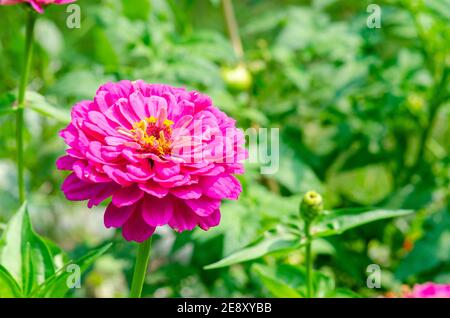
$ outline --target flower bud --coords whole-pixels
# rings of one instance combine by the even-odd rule
[[[243,63],[233,68],[222,68],[222,76],[225,82],[230,89],[236,91],[245,91],[249,89],[252,85],[253,80],[250,72]]]
[[[308,191],[303,197],[302,201],[300,205],[300,214],[303,219],[307,222],[311,222],[318,217],[321,213],[323,209],[323,200],[320,194],[314,191]]]

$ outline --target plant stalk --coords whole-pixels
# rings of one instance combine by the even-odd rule
[[[141,295],[146,273],[147,272],[150,255],[151,245],[152,238],[150,237],[149,239],[143,242],[138,245],[138,249],[132,281],[130,293],[130,298],[141,298]]]
[[[16,118],[16,133],[17,155],[17,168],[18,188],[19,200],[21,204],[24,203],[26,195],[25,189],[24,170],[24,142],[23,138],[24,132],[24,112],[26,104],[25,101],[26,90],[28,82],[31,66],[33,51],[33,42],[36,17],[35,13],[30,10],[27,14],[26,35],[25,51],[24,60],[24,64],[19,84]]]
[[[305,226],[305,230],[306,240],[307,240],[305,248],[306,248],[306,279],[306,284],[307,290],[306,297],[308,298],[312,298],[313,293],[312,280],[312,265],[311,248],[312,238],[311,240],[310,229],[311,223],[306,221]]]
[[[228,33],[235,53],[241,63],[244,57],[244,52],[242,42],[239,33],[239,27],[236,19],[234,10],[232,0],[222,0],[224,18],[225,18]]]

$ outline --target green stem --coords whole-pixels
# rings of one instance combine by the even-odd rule
[[[244,55],[243,47],[241,39],[239,33],[239,27],[235,15],[232,0],[222,0],[224,18],[225,18],[227,28],[228,32],[233,48],[238,59],[242,62]]]
[[[140,298],[141,296],[143,286],[148,266],[150,256],[151,242],[152,240],[151,237],[147,240],[139,244],[136,260],[132,281],[130,293],[130,298]]]
[[[28,13],[26,31],[25,58],[19,85],[16,119],[16,131],[17,153],[17,174],[18,182],[19,200],[21,204],[25,201],[24,162],[24,143],[23,139],[24,131],[24,120],[25,96],[31,65],[33,48],[34,26],[35,28],[36,14],[30,10]]]
[[[307,243],[306,244],[306,279],[307,295],[306,293],[307,298],[311,298],[313,294],[312,279],[312,267],[311,246],[311,241],[312,243],[310,232],[310,222],[306,222],[305,225],[305,231]]]

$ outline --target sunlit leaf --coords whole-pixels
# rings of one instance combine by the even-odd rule
[[[20,287],[8,271],[1,264],[0,267],[0,298],[8,298],[19,297],[21,296],[21,292]]]
[[[64,297],[73,286],[71,284],[75,283],[75,279],[81,279],[81,277],[73,277],[77,274],[75,269],[79,270],[79,274],[81,275],[101,256],[112,246],[112,242],[96,249],[92,250],[84,256],[77,260],[71,261],[64,265],[61,269],[32,292],[33,297],[42,297],[59,298]]]
[[[35,92],[28,91],[26,96],[28,107],[34,110],[42,115],[52,118],[62,123],[66,124],[70,122],[70,115],[69,111],[57,108],[48,102],[45,97]]]
[[[283,298],[301,298],[304,296],[295,288],[294,288],[284,281],[275,275],[272,270],[265,266],[257,264],[253,265],[253,269],[257,274],[261,280],[264,286],[270,291],[273,296]]]
[[[6,115],[15,112],[15,108],[13,108],[13,104],[16,99],[15,95],[11,93],[5,93],[7,94],[0,95],[0,116]]]
[[[271,253],[296,249],[305,244],[305,242],[300,240],[297,235],[287,233],[283,234],[273,234],[269,233],[267,236],[263,237],[247,246],[244,248],[237,251],[215,263],[205,266],[205,269],[212,269],[224,267],[252,260],[257,259]]]
[[[352,209],[341,209],[332,211],[322,220],[313,226],[312,232],[315,237],[321,237],[340,234],[347,230],[379,220],[408,215],[414,212],[413,210],[390,210],[382,209],[360,208],[354,208]]]
[[[54,267],[51,253],[48,248],[43,239],[34,232],[31,225],[26,203],[24,203],[17,213],[10,219],[0,241],[0,263],[11,275],[18,283],[25,295],[49,277],[54,274]]]

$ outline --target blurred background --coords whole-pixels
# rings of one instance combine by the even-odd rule
[[[70,29],[66,25],[66,6],[51,6],[38,20],[34,61],[29,89],[35,92],[31,97],[45,114],[46,105],[54,105],[61,111],[55,120],[30,111],[26,112],[26,173],[31,215],[36,231],[54,241],[75,257],[111,239],[117,243],[83,278],[82,288],[74,291],[73,297],[121,297],[127,295],[136,246],[124,242],[120,234],[103,228],[103,206],[89,211],[84,203],[66,201],[59,189],[65,174],[55,169],[55,160],[64,153],[65,147],[57,132],[63,127],[71,106],[78,100],[92,99],[99,84],[124,79],[163,83],[199,90],[211,96],[216,106],[238,120],[239,127],[280,127],[280,167],[275,175],[261,175],[258,164],[248,165],[246,174],[241,179],[245,188],[240,200],[223,204],[221,225],[207,232],[197,230],[177,235],[168,228],[161,228],[155,236],[150,273],[143,295],[157,297],[273,297],[254,265],[258,263],[275,270],[281,266],[298,266],[304,262],[301,251],[267,256],[262,259],[222,269],[206,271],[202,268],[249,243],[266,230],[296,217],[301,194],[312,188],[323,195],[327,208],[370,206],[415,209],[415,214],[406,218],[382,221],[325,240],[314,250],[317,268],[333,276],[336,285],[350,289],[362,296],[375,296],[402,289],[402,285],[430,281],[450,284],[450,102],[450,2],[446,0],[376,1],[381,9],[381,28],[371,28],[367,26],[369,1],[353,0],[241,0],[233,2],[240,36],[231,41],[221,0],[77,0],[81,10],[81,28]],[[22,65],[25,12],[20,6],[0,7],[0,113],[13,102]],[[15,167],[15,121],[11,115],[0,116],[0,230],[18,207]],[[366,288],[366,266],[373,263],[382,267],[382,289]]]

